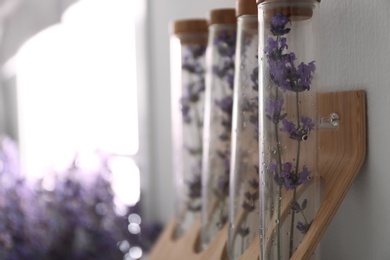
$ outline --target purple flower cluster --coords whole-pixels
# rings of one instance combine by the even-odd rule
[[[225,81],[229,85],[230,89],[233,89],[234,83],[234,78],[235,64],[234,62],[236,46],[236,33],[228,31],[221,31],[218,35],[214,41],[214,45],[219,55],[220,61],[217,62],[220,64],[214,64],[212,68],[212,74]]]
[[[259,106],[258,97],[255,97],[251,99],[247,101],[247,102],[243,108],[243,112],[244,111],[249,113],[249,121],[254,127],[254,129],[253,136],[257,143],[258,141],[259,128],[258,109]]]
[[[221,101],[215,100],[215,105],[221,109],[222,111],[228,115],[230,115],[232,114],[233,106],[233,100],[232,96],[227,96],[223,98],[222,99]]]
[[[252,88],[254,89],[252,90],[258,91],[258,82],[259,72],[259,68],[258,66],[254,68],[250,77],[253,84]]]
[[[308,139],[308,135],[314,128],[314,124],[310,118],[308,117],[302,116],[301,115],[300,120],[301,123],[299,127],[296,126],[294,122],[284,119],[282,121],[283,127],[279,129],[283,132],[285,132],[289,133],[289,137],[292,139],[299,141],[304,141]]]
[[[183,95],[180,101],[182,106],[182,117],[184,123],[189,124],[192,122],[191,111],[197,107],[193,107],[200,99],[205,90],[205,82],[204,77],[205,73],[204,66],[201,60],[203,58],[206,48],[203,44],[198,46],[190,46],[186,47],[185,52],[186,53],[183,57],[182,64],[182,70],[187,72],[192,75],[193,80],[185,85],[183,89]]]
[[[281,169],[278,164],[274,163],[270,165],[270,171],[273,173],[275,182],[276,182],[280,185],[282,185],[287,189],[285,190],[290,190],[294,189],[299,186],[299,185],[308,183],[310,179],[310,173],[307,167],[303,166],[302,170],[296,174],[294,170],[292,163],[288,162],[283,164],[282,165]]]
[[[302,62],[297,66],[295,63],[296,61],[296,56],[294,52],[286,53],[284,51],[288,49],[287,38],[282,36],[290,32],[290,29],[285,27],[289,22],[288,18],[280,14],[276,14],[272,19],[271,26],[271,31],[276,38],[268,38],[264,51],[268,60],[270,78],[275,84],[279,86],[282,91],[286,91],[301,92],[310,90],[310,87],[316,67],[313,61],[306,64]]]
[[[271,22],[271,26],[270,30],[272,33],[272,34],[276,36],[288,34],[290,32],[290,28],[286,28],[286,25],[291,22],[290,21],[288,18],[280,13],[276,13],[272,18]]]
[[[200,211],[201,207],[201,202],[200,204],[199,198],[201,197],[202,185],[202,178],[200,170],[200,164],[197,168],[195,165],[192,169],[192,177],[190,180],[186,181],[186,183],[188,187],[188,191],[187,196],[189,200],[187,202],[187,208],[188,210],[196,212],[196,211]]]
[[[275,124],[277,124],[287,116],[287,113],[282,113],[283,106],[284,104],[284,100],[282,99],[272,99],[268,101],[265,109],[266,115],[266,117],[270,120]]]
[[[248,191],[244,193],[244,197],[245,199],[242,205],[242,206],[246,211],[251,212],[255,210],[255,203],[259,197],[259,183],[256,179],[252,179],[248,181],[249,187],[253,190],[252,192]],[[255,171],[258,173],[259,173],[259,168],[258,166],[254,166]]]
[[[214,42],[214,46],[216,46],[218,52],[221,57],[226,57],[231,59],[234,60],[234,59],[236,48],[235,49],[236,43],[236,33],[230,32],[232,31],[222,30],[215,39]],[[234,62],[233,65],[234,67]]]
[[[296,228],[297,226],[297,228],[302,234],[306,234],[310,227],[313,221],[312,221],[309,223],[303,223],[300,221],[298,221],[297,224]]]

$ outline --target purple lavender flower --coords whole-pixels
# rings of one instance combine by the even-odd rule
[[[251,188],[252,187],[254,189],[259,189],[259,183],[256,179],[252,179],[248,181]]]
[[[221,78],[225,77],[224,76],[224,71],[220,69],[217,65],[213,65],[212,69],[212,73],[218,77]]]
[[[304,184],[308,183],[310,180],[310,173],[306,165],[304,165],[302,170],[299,174],[298,180],[297,181],[297,185]]]
[[[191,168],[191,174],[192,178],[190,180],[186,181],[186,185],[188,186],[188,193],[186,194],[188,198],[187,204],[187,208],[191,211],[198,211],[202,208],[201,207],[199,200],[201,196],[201,162],[199,159]],[[194,155],[197,154],[201,154],[202,150],[197,150],[196,153],[190,153]]]
[[[302,211],[306,209],[307,205],[307,199],[303,199],[305,200],[301,203],[303,204],[301,206],[297,201],[293,201],[291,207],[292,210],[296,213],[302,212]]]
[[[310,173],[305,165],[302,170],[302,171],[297,174],[290,169],[290,171],[289,172],[285,171],[283,175],[285,188],[288,190],[293,189],[294,189],[299,185],[308,183],[310,179]]]
[[[255,67],[252,72],[251,77],[250,75],[251,80],[253,83],[252,89],[256,91],[258,91],[258,82],[259,72],[259,68],[257,67]]]
[[[267,105],[265,109],[266,115],[266,117],[270,120],[275,124],[277,124],[287,116],[287,114],[285,113],[281,114],[282,108],[283,110],[284,100],[282,99],[272,99],[267,102]]]
[[[308,223],[305,224],[299,221],[297,224],[297,226],[296,226],[299,231],[301,231],[302,234],[306,234],[307,232],[311,226],[312,222]]]
[[[288,162],[283,164],[282,164],[281,168],[282,168],[280,172],[279,167],[280,166],[276,163],[271,163],[269,167],[270,171],[273,173],[274,177],[274,181],[280,185],[283,185],[285,182],[285,176],[289,174],[291,170],[292,166],[292,164]]]
[[[269,55],[270,55],[279,49],[279,46],[277,41],[273,38],[268,38],[264,48],[264,53],[268,54]]]
[[[181,109],[183,121],[184,123],[189,124],[192,122],[191,114],[191,110],[195,109],[197,108],[193,106],[200,100],[200,98],[205,89],[205,85],[204,78],[205,71],[202,63],[200,59],[203,55],[206,47],[202,45],[197,46],[190,46],[185,49],[185,54],[182,61],[182,70],[186,71],[192,75],[192,81],[183,87],[183,95],[180,101],[182,107]]]
[[[302,124],[302,128],[308,133],[313,130],[314,130],[314,123],[313,123],[311,118],[304,116],[302,116],[301,115],[300,120]]]
[[[290,29],[285,27],[290,21],[288,18],[280,13],[276,13],[272,18],[271,22],[271,26],[270,30],[273,34],[273,35],[277,36],[286,34],[290,32]]]
[[[226,80],[231,90],[232,88],[233,90],[234,84],[234,74],[232,71],[230,74],[229,72],[226,76]]]
[[[188,192],[188,197],[192,199],[200,198],[201,196],[201,175],[199,174],[195,175],[191,181],[187,182],[188,187],[189,194]]]
[[[184,62],[182,66],[182,69],[194,74],[203,74],[204,72],[204,68],[198,63],[192,64],[187,61],[187,59],[184,59]]]
[[[236,33],[231,32],[227,31],[221,31],[214,41],[214,45],[216,46],[219,53],[222,56],[233,58],[235,54],[236,37]]]
[[[313,60],[311,63],[305,64],[303,62],[299,64],[297,70],[296,69],[296,74],[298,79],[297,84],[298,88],[303,91],[304,90],[310,90],[311,81],[316,68],[316,67]]]
[[[294,172],[292,163],[288,162],[281,164],[281,171],[279,171],[279,167],[277,163],[271,163],[269,167],[269,170],[273,173],[274,177],[274,181],[280,185],[280,186],[284,186],[287,190],[289,190],[293,189],[302,184],[307,184],[310,179],[310,173],[307,167],[305,166],[304,165],[302,171],[297,174]]]
[[[302,62],[297,67],[294,63],[296,59],[296,55],[292,52],[288,53],[282,53],[288,49],[287,41],[287,37],[279,37],[289,33],[290,29],[285,27],[289,21],[289,19],[279,13],[272,18],[270,31],[278,38],[268,38],[264,50],[268,59],[269,67],[269,73],[272,81],[284,91],[289,91],[300,92],[310,90],[311,81],[316,68],[313,61],[307,64]]]
[[[245,228],[240,226],[238,229],[237,233],[238,231],[238,235],[239,234],[243,237],[247,236],[248,235],[250,231],[249,227],[247,227]]]
[[[218,197],[220,198],[224,198],[229,195],[229,181],[228,177],[224,174],[219,176],[218,175],[217,182],[217,186],[214,190],[214,194]]]
[[[248,181],[249,185],[254,191],[249,191],[245,192],[244,197],[244,201],[242,204],[243,209],[247,211],[247,212],[251,212],[255,210],[256,207],[255,204],[259,196],[259,183],[256,179],[252,179]],[[259,167],[255,166],[255,170],[257,168]]]
[[[220,56],[220,60],[221,65],[214,65],[212,68],[212,73],[219,78],[225,80],[231,89],[233,89],[234,83],[234,72],[235,66],[234,61],[236,41],[236,33],[228,31],[222,31],[216,38],[214,41],[214,45],[215,45]]]
[[[203,56],[204,55],[206,50],[206,46],[204,45],[198,45],[194,46],[189,46],[188,48],[194,59],[196,59]]]
[[[286,132],[290,134],[290,138],[291,136],[296,134],[297,130],[295,123],[294,123],[291,121],[285,119],[283,120],[282,121],[283,127],[279,129],[283,132]]]
[[[289,133],[290,138],[298,141],[302,141],[307,140],[308,136],[309,133],[314,129],[314,125],[309,117],[301,116],[300,118],[301,124],[297,129],[297,127],[294,122],[284,119],[282,121],[283,126],[284,127],[280,128],[280,131]]]
[[[221,101],[215,100],[215,102],[214,103],[225,113],[229,115],[233,114],[232,113],[233,107],[233,100],[232,96],[227,96],[220,100]]]
[[[284,62],[285,61],[269,60],[269,71],[271,80],[277,85],[279,86],[282,91],[290,90],[292,89],[291,84],[291,80],[286,76],[288,75],[292,75],[291,70],[291,66]]]
[[[191,107],[190,107],[188,98],[182,98],[181,101],[181,106],[182,104],[181,110],[183,122],[187,124],[191,123],[192,120],[190,115]]]

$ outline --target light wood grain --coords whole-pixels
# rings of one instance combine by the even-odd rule
[[[169,259],[169,257],[170,253],[171,255],[175,249],[175,244],[173,240],[175,229],[175,220],[173,219],[169,221],[169,222],[165,227],[163,231],[160,235],[157,241],[154,245],[150,254],[148,257],[149,260],[156,260],[160,259],[161,255],[164,255],[169,256],[165,259]]]
[[[356,176],[363,164],[366,156],[366,100],[364,91],[347,91],[349,92],[327,93],[321,93],[319,101],[319,110],[322,115],[328,115],[333,112],[339,113],[340,119],[340,127],[336,130],[323,130],[319,131],[319,144],[320,146],[319,169],[325,183],[324,198],[313,222],[309,230],[293,255],[290,260],[304,260],[310,258],[329,224],[341,204]]]

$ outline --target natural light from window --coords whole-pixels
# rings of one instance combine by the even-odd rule
[[[65,12],[61,23],[48,28],[31,38],[20,50],[14,60],[18,92],[19,139],[22,162],[28,177],[38,178],[51,169],[62,170],[69,166],[76,153],[93,151],[99,149],[126,157],[131,161],[115,163],[113,178],[117,194],[125,204],[133,204],[139,200],[139,169],[130,157],[138,152],[138,121],[135,64],[135,40],[134,23],[132,13],[132,0],[83,0],[73,5]]]

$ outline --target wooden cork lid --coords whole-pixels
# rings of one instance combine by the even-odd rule
[[[236,11],[237,17],[244,15],[256,15],[258,12],[258,8],[256,2],[256,0],[238,0],[236,6]]]
[[[177,20],[172,22],[171,29],[171,33],[173,34],[188,33],[207,33],[208,31],[208,24],[206,19],[184,19],[182,20]]]
[[[274,2],[271,0],[257,0],[257,4],[259,4],[265,2]],[[316,2],[314,1],[318,2],[321,2],[321,0],[306,0],[306,2]],[[294,0],[285,0],[283,1],[278,1],[281,2],[294,2]]]
[[[229,8],[227,9],[215,9],[210,11],[210,22],[209,20],[210,25],[215,24],[232,24],[236,25],[237,20],[236,19],[236,10],[233,8]]]
[[[266,7],[265,12],[267,20],[271,18],[274,14],[279,13],[289,18],[293,21],[300,21],[310,19],[313,15],[314,2],[319,2],[320,4],[321,0],[257,0],[257,5],[262,3],[266,4],[279,3],[291,3],[291,6],[284,6],[274,7],[271,5]],[[295,3],[304,3],[307,5],[298,6],[294,6]]]

